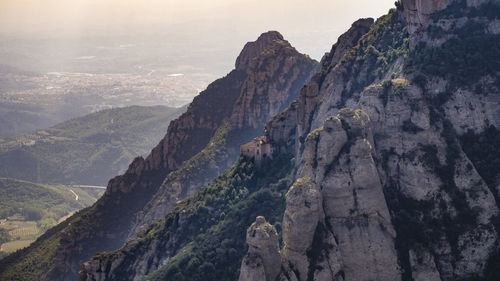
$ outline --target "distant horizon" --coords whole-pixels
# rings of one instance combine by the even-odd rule
[[[255,40],[261,33],[271,30],[279,31],[299,51],[319,60],[343,32],[347,30],[356,19],[368,17],[377,18],[383,15],[394,6],[394,0],[386,0],[374,2],[366,0],[342,1],[313,0],[306,2],[295,0],[276,0],[272,2],[240,0],[220,0],[208,2],[200,0],[193,0],[188,2],[175,0],[109,0],[105,1],[87,0],[0,0],[0,39],[46,39],[69,38],[73,39],[93,37],[122,36],[134,36],[134,34],[160,34],[177,28],[178,36],[182,38],[199,31],[206,42],[206,46],[217,46],[221,40],[227,41],[232,39],[231,44],[234,53],[238,47],[242,48],[246,42]],[[227,37],[222,38],[218,36],[219,31]]]

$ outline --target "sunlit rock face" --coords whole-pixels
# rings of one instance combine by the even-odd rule
[[[280,272],[280,266],[281,260],[279,252],[278,234],[275,228],[266,221],[264,217],[257,217],[255,222],[248,228],[247,235],[248,252],[242,262],[240,273],[239,281],[248,281],[259,280],[274,281]]]
[[[499,80],[486,71],[481,78],[470,75],[458,83],[455,76],[425,72],[422,67],[412,73],[408,61],[414,56],[425,56],[447,44],[463,46],[462,37],[473,44],[485,37],[496,41],[498,19],[480,13],[499,8],[490,5],[499,1],[454,1],[405,1],[384,24],[399,23],[400,33],[408,44],[404,49],[409,52],[392,60],[386,68],[376,68],[377,58],[369,62],[369,49],[380,55],[384,45],[371,40],[379,34],[383,34],[382,19],[365,36],[358,45],[352,47],[337,61],[323,58],[321,71],[304,86],[298,99],[286,110],[268,122],[266,134],[281,151],[294,152],[296,161],[297,181],[290,189],[283,221],[282,269],[279,280],[447,280],[495,280],[500,274],[498,270],[499,245],[498,240],[499,190],[500,182],[492,162],[480,161],[469,151],[476,150],[486,158],[496,145],[481,152],[481,145],[471,140],[487,143],[486,134],[495,140],[500,126],[500,111],[494,107],[500,100]],[[477,53],[480,58],[489,49],[487,40]],[[479,26],[471,39],[466,27]],[[420,42],[426,53],[412,53]],[[418,83],[418,74],[426,75],[424,83]],[[368,76],[375,69],[381,71],[378,75]],[[445,15],[443,19],[436,18],[441,12]],[[460,65],[465,72],[469,65]]]
[[[129,171],[143,174],[145,178],[150,171],[155,171],[162,175],[161,182],[157,183],[150,198],[126,225],[129,238],[133,238],[137,232],[168,215],[174,208],[177,202],[194,194],[219,174],[231,166],[238,157],[240,144],[260,135],[268,119],[288,106],[292,100],[298,97],[301,87],[317,69],[317,62],[306,55],[300,53],[275,30],[262,34],[256,41],[247,43],[237,60],[236,68],[225,77],[214,82],[192,102],[185,114],[171,123],[165,137],[144,161],[137,161]],[[83,265],[82,280],[92,280],[94,273],[100,275],[99,271],[106,271],[107,280],[121,280],[123,271],[137,279],[157,269],[161,263],[175,255],[177,250],[176,238],[159,244],[167,250],[159,250],[160,247],[139,249],[135,257],[120,258],[114,259],[106,255],[97,255]],[[117,182],[113,186],[113,191],[106,196],[111,199],[116,198],[121,192],[140,187],[120,182],[121,178],[117,178]],[[151,261],[143,260],[144,256],[156,256]],[[130,174],[135,181],[142,183],[145,180],[133,178],[135,174]]]
[[[411,34],[428,25],[430,21],[430,16],[434,13],[439,11],[447,7],[453,0],[403,0],[402,3],[404,10],[404,14],[406,18],[408,25],[408,30],[410,34]]]

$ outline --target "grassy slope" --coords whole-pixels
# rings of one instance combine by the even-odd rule
[[[4,269],[0,275],[0,280],[12,280],[35,281],[43,280],[52,269],[56,250],[60,240],[59,232],[63,230],[78,215],[74,215],[73,217],[59,224],[55,227],[51,229],[41,236],[29,247],[18,251],[0,260],[0,267]]]
[[[0,139],[0,176],[16,178],[37,182],[50,183],[77,183],[82,184],[105,185],[108,179],[124,171],[133,158],[139,155],[143,155],[150,151],[164,135],[171,120],[177,117],[183,112],[184,108],[179,109],[160,106],[154,107],[144,107],[135,106],[124,108],[107,110],[70,120],[48,129],[13,139]]]
[[[71,188],[78,196],[78,202],[68,187],[57,185],[49,185],[37,184],[25,181],[7,178],[0,178],[0,218],[2,221],[0,228],[0,242],[5,243],[2,246],[4,252],[12,252],[28,245],[49,228],[55,225],[67,215],[90,205],[97,200],[98,193],[85,189]]]

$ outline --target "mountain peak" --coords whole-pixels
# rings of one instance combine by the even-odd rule
[[[284,40],[283,36],[277,31],[267,31],[269,32],[262,33],[259,37],[256,42],[270,42],[276,40]]]
[[[282,35],[277,31],[269,31],[260,35],[256,41],[247,43],[238,57],[236,61],[236,66],[235,64],[236,69],[245,69],[249,65],[250,61],[254,59],[260,55],[263,51],[269,47],[274,43],[279,41],[289,43],[285,41]]]

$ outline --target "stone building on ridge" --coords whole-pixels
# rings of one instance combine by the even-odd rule
[[[244,156],[250,158],[254,158],[255,163],[260,164],[263,159],[267,157],[272,157],[274,151],[272,146],[268,139],[264,135],[259,137],[255,138],[249,142],[244,144],[240,145],[240,153]]]

